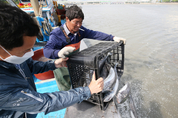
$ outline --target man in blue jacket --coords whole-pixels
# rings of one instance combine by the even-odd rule
[[[32,76],[34,74],[56,69],[62,67],[66,67],[66,62],[68,58],[65,59],[61,58],[54,61],[49,61],[45,62],[35,61],[31,58],[34,54],[32,49],[39,31],[39,27],[38,26],[29,15],[22,11],[21,9],[4,4],[0,2],[0,118],[35,118],[38,112],[42,112],[47,113],[59,110],[74,104],[79,103],[86,99],[90,98],[91,94],[100,92],[103,88],[103,79],[101,78],[95,80],[95,76],[93,75],[91,83],[88,87],[83,87],[72,89],[68,91],[64,91],[49,93],[37,93],[35,85]]]
[[[118,42],[123,41],[125,45],[126,39],[109,35],[108,34],[97,31],[95,31],[88,29],[81,25],[84,19],[84,16],[83,11],[76,5],[72,5],[66,12],[66,22],[64,25],[57,28],[53,30],[50,34],[49,40],[45,46],[43,51],[45,57],[53,59],[60,58],[58,57],[64,58],[70,54],[74,51],[78,51],[80,46],[80,42],[83,38],[87,38],[91,39],[107,41],[114,41]],[[68,69],[64,67],[65,68],[60,68],[53,71],[55,76],[55,77],[59,90],[69,90],[71,85],[69,76],[65,76],[68,75],[69,75],[68,70]],[[63,71],[63,75],[58,73],[62,73]]]
[[[88,29],[81,25],[84,19],[84,16],[83,11],[76,5],[72,5],[66,12],[66,23],[61,27],[59,27],[53,30],[50,34],[49,40],[44,48],[44,53],[45,57],[53,59],[60,58],[58,57],[66,58],[64,57],[75,50],[77,50],[79,46],[75,46],[80,44],[79,42],[84,38],[107,41],[114,41],[118,42],[123,41],[125,45],[126,39],[109,35],[108,34],[97,31],[95,31]],[[74,45],[75,44],[77,45]]]

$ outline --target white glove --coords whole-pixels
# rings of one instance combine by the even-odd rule
[[[70,55],[68,54],[72,52],[76,49],[73,47],[70,46],[62,48],[58,53],[58,56],[62,58],[66,58],[66,55]]]
[[[117,42],[123,41],[124,44],[126,44],[126,39],[119,37],[114,37],[113,40]]]

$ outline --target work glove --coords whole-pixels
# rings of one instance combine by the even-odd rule
[[[124,44],[126,44],[126,39],[119,37],[114,37],[113,40],[117,42],[123,41]]]
[[[75,48],[70,46],[62,48],[58,53],[58,56],[62,58],[66,58],[67,54],[68,55],[75,50]]]

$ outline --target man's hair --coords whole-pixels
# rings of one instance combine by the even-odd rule
[[[39,32],[39,28],[38,26],[32,18],[26,13],[19,8],[11,6],[7,4],[0,2],[0,45],[4,47],[5,49],[10,50],[16,47],[19,47],[23,45],[23,36],[37,36]]]
[[[82,21],[84,19],[84,15],[81,9],[81,8],[76,5],[74,5],[70,7],[66,12],[66,17],[68,17],[70,21],[76,18],[82,18]]]

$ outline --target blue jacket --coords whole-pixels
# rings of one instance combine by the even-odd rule
[[[50,35],[49,40],[45,46],[43,52],[44,52],[44,56],[48,58],[54,59],[59,58],[58,55],[58,53],[60,50],[61,49],[67,45],[69,44],[66,42],[66,38],[64,34],[60,28],[59,27],[55,29],[50,33]],[[113,41],[113,38],[114,36],[106,34],[107,33],[104,33],[96,31],[90,30],[82,26],[81,27],[79,31],[80,36],[81,34],[81,39],[86,38],[98,40],[111,41]],[[78,34],[75,36],[70,36],[73,34],[69,34],[66,32],[69,37],[70,37],[71,43],[72,44],[74,44],[80,42],[79,36]]]
[[[74,89],[67,91],[61,91],[50,93],[40,93],[36,92],[36,89],[35,84],[33,80],[32,74],[35,74],[47,71],[56,69],[53,61],[44,62],[34,61],[30,58],[25,62],[19,65],[25,74],[25,79],[17,68],[14,64],[7,63],[3,61],[0,61],[0,118],[23,118],[24,114],[26,113],[28,118],[35,118],[37,113],[42,112],[46,113],[45,114],[65,108],[76,103],[79,103],[89,98],[91,95],[90,91],[88,87],[82,87]]]

